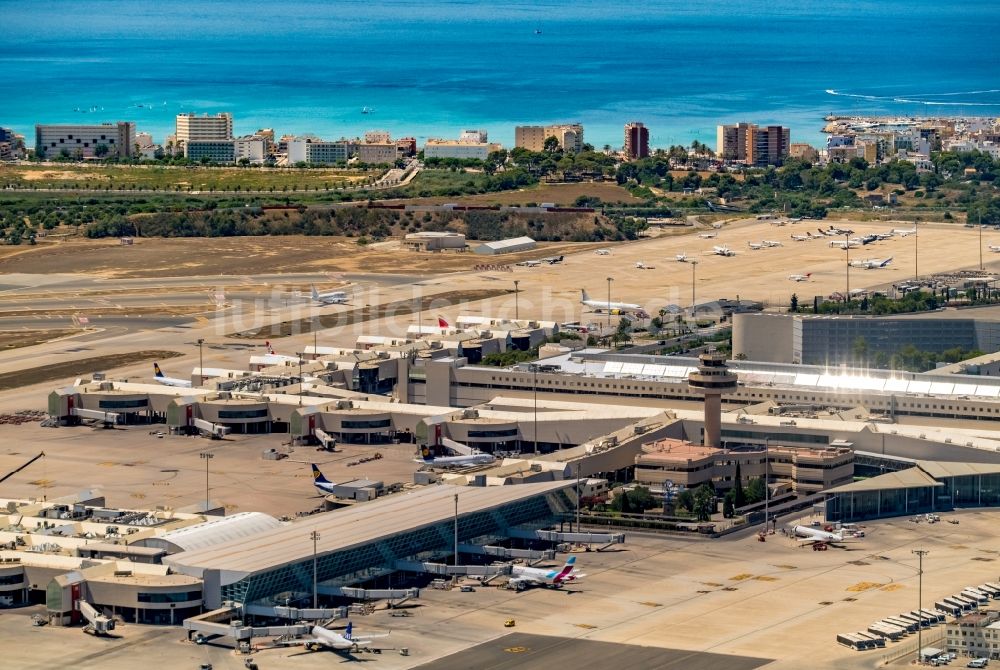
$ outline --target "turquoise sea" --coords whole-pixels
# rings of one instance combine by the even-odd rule
[[[858,113],[1000,115],[1000,3],[995,0],[653,0],[632,3],[592,0],[384,0],[291,0],[267,3],[258,0],[0,0],[0,125],[13,127],[33,141],[33,124],[133,120],[160,142],[179,112],[233,112],[237,134],[272,126],[277,133],[313,133],[326,138],[353,136],[371,129],[388,129],[396,136],[455,137],[462,128],[486,128],[492,140],[512,144],[514,124],[582,121],[588,142],[621,146],[624,122],[644,120],[657,147],[696,139],[714,145],[716,123],[743,121],[782,123],[791,127],[793,141],[821,142],[822,117],[829,112]]]

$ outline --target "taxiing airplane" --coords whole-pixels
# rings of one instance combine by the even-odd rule
[[[917,228],[915,227],[910,229],[900,229],[898,228],[891,231],[892,233],[900,235],[901,237],[905,237],[909,235],[917,233]]]
[[[346,292],[342,291],[335,291],[319,293],[313,284],[311,287],[311,296],[312,300],[321,304],[321,305],[344,304],[348,302],[348,296]]]
[[[890,257],[885,259],[867,259],[849,262],[851,267],[865,269],[879,269],[887,267],[892,261],[894,258]]]
[[[574,572],[576,560],[576,556],[570,555],[565,564],[560,570],[517,566],[513,566],[510,580],[508,582],[509,587],[521,590],[528,587],[537,586],[552,588],[560,588],[568,583],[582,580],[587,575]]]
[[[991,252],[1000,253],[1000,245],[995,245],[991,244],[987,246]]]
[[[798,537],[801,544],[814,544],[836,546],[840,546],[847,542],[857,541],[853,538],[845,538],[843,534],[830,532],[815,528],[799,525],[793,527],[793,534]]]
[[[712,239],[717,237],[717,233],[713,232],[709,232],[705,233],[699,234],[699,237],[703,239]]]
[[[334,493],[334,488],[336,484],[327,479],[321,472],[316,464],[310,464],[314,482],[314,486],[320,493],[327,494]]]
[[[586,306],[597,312],[605,311],[614,314],[634,314],[642,318],[646,318],[646,313],[640,305],[631,303],[600,301],[591,299],[585,289],[581,289],[582,298],[581,303]]]
[[[167,377],[162,372],[157,362],[154,362],[154,377],[157,382],[164,385],[176,387],[188,388],[192,387],[191,381],[178,378]]]
[[[642,261],[638,261],[635,265],[636,270],[637,269],[650,270],[655,269],[655,266],[647,265],[643,262]]]
[[[716,245],[710,252],[707,252],[707,254],[712,255],[716,255],[728,257],[735,256],[736,252],[728,248],[728,246],[720,246]]]
[[[678,262],[686,262],[689,260],[686,253],[680,253],[675,255],[675,260]]]
[[[291,640],[280,642],[281,646],[305,646],[309,649],[320,649],[325,648],[334,650],[345,651],[357,650],[361,646],[370,644],[372,640],[387,637],[389,633],[354,637],[353,632],[353,622],[349,622],[343,634],[338,633],[319,626],[314,626],[311,630],[312,638],[303,638],[299,640]]]
[[[807,273],[805,274],[793,274],[788,276],[788,279],[795,282],[803,282],[808,281],[811,276],[811,273]]]
[[[610,250],[609,249],[605,249],[601,248],[603,249],[597,249],[595,252],[596,255],[605,256],[607,256],[611,254]]]
[[[421,457],[413,460],[419,463],[439,467],[460,467],[474,465],[489,464],[495,462],[496,458],[492,454],[484,453],[447,438],[441,438],[441,445],[458,455],[452,456],[434,456],[429,447],[425,445],[421,449]]]

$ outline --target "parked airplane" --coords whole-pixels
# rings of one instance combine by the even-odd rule
[[[334,492],[335,483],[328,480],[321,472],[316,464],[310,464],[311,466],[314,483],[314,487],[321,493],[326,494],[330,494]]]
[[[848,241],[838,240],[833,240],[829,242],[829,247],[834,248],[846,249],[849,248],[856,248],[860,246],[860,241],[856,239],[852,238]]]
[[[763,243],[760,243],[748,242],[748,247],[752,250],[760,250],[764,247]]]
[[[525,261],[519,262],[515,265],[526,267],[536,267],[541,265],[542,261],[540,260],[529,260]]]
[[[574,573],[576,556],[569,556],[565,564],[560,570],[517,566],[513,566],[510,580],[508,582],[509,586],[518,590],[533,586],[539,586],[551,588],[560,588],[567,583],[580,581],[587,575]]]
[[[708,233],[703,233],[699,235],[700,238],[705,239],[712,239],[717,237],[717,233],[713,232],[706,232]]]
[[[991,252],[1000,253],[1000,245],[995,245],[991,244],[987,246]]]
[[[324,648],[343,651],[357,650],[360,646],[370,644],[372,640],[387,637],[390,633],[354,637],[353,632],[353,622],[349,622],[343,634],[338,633],[319,626],[314,626],[311,630],[312,637],[298,640],[289,640],[278,643],[284,646],[304,646],[310,649],[319,649]]]
[[[915,227],[910,229],[893,229],[892,232],[901,236],[901,237],[905,237],[909,235],[917,233],[917,228]]]
[[[585,289],[581,289],[582,298],[581,303],[590,308],[596,312],[609,311],[613,314],[633,314],[646,319],[647,315],[640,305],[620,302],[611,302],[595,300],[590,298]]]
[[[809,544],[839,546],[847,542],[853,541],[853,538],[849,539],[845,538],[843,534],[830,532],[815,528],[800,525],[796,525],[793,529],[793,533],[798,537],[801,544]]]
[[[736,252],[730,249],[726,246],[720,246],[716,245],[710,252],[706,252],[710,255],[717,255],[724,256],[728,257],[736,255]]]
[[[636,270],[637,269],[650,270],[655,269],[655,266],[647,265],[643,262],[642,261],[638,261],[635,265]]]
[[[342,291],[335,291],[319,293],[315,287],[316,286],[311,286],[311,299],[323,305],[340,304],[344,304],[348,302],[348,297],[346,292]]]
[[[606,256],[611,254],[610,250],[602,248],[603,249],[597,249],[595,252],[596,255]]]
[[[780,241],[768,240],[761,240],[764,247],[772,248],[777,247],[781,247],[784,245]]]
[[[565,259],[563,255],[558,256],[548,257],[541,259],[542,261],[552,265],[560,263]]]
[[[838,228],[831,225],[828,230],[830,235],[853,235],[854,231],[849,229]]]
[[[863,269],[879,269],[887,267],[892,262],[893,258],[890,257],[885,259],[867,259],[850,262],[850,266]]]
[[[689,260],[686,253],[680,253],[675,255],[675,260],[678,262],[686,262]]]
[[[812,235],[808,232],[804,235],[798,235],[792,234],[791,237],[794,241],[807,241],[812,239]]]
[[[492,454],[484,453],[447,438],[441,438],[441,444],[449,450],[457,454],[456,456],[441,456],[435,457],[428,446],[423,446],[421,450],[421,458],[414,459],[415,462],[438,467],[459,467],[471,465],[489,464],[495,462],[496,458]]]
[[[788,276],[789,280],[797,282],[803,282],[808,281],[811,276],[811,273],[807,273],[805,274],[793,274]]]
[[[166,377],[162,372],[157,362],[154,362],[154,378],[158,383],[169,386],[186,388],[190,388],[192,385],[191,381],[178,378]]]

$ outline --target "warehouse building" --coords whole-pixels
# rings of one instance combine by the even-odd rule
[[[475,253],[483,255],[496,255],[521,252],[533,249],[537,247],[537,242],[529,237],[520,237],[496,241],[487,242],[479,246],[474,249]]]
[[[448,231],[423,231],[405,235],[403,246],[409,250],[419,252],[450,250],[464,251],[467,247],[465,235]]]

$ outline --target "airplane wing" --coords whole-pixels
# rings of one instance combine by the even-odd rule
[[[304,639],[283,640],[275,641],[273,644],[280,646],[302,646],[314,644],[323,644],[323,642],[317,638],[302,638]]]

